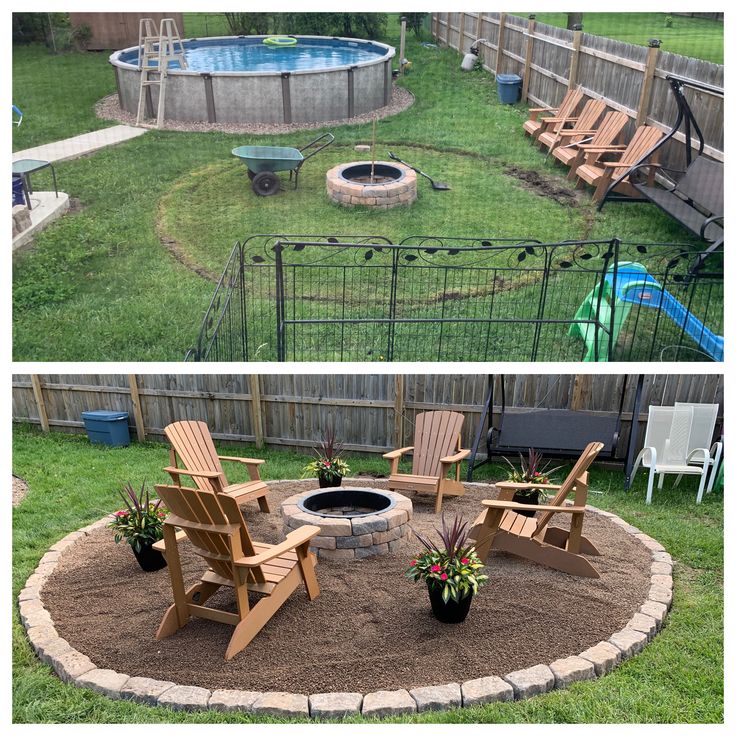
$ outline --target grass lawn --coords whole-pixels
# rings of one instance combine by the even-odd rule
[[[708,495],[700,506],[696,506],[693,479],[686,479],[680,489],[671,489],[671,479],[663,491],[658,491],[650,508],[644,505],[645,477],[639,475],[632,493],[622,492],[622,472],[594,467],[591,473],[591,504],[616,513],[662,543],[675,559],[675,600],[665,628],[644,652],[601,679],[524,701],[403,718],[395,722],[430,723],[662,722],[666,723],[721,722],[723,718],[723,508],[721,492]],[[132,444],[129,448],[102,448],[89,445],[84,436],[55,433],[44,435],[25,427],[16,427],[13,439],[13,472],[28,480],[31,492],[13,512],[13,600],[47,548],[66,534],[119,508],[116,490],[125,481],[154,483],[168,480],[161,470],[169,460],[163,443]],[[111,723],[116,722],[246,723],[255,720],[245,714],[193,713],[189,714],[116,701],[61,683],[48,666],[38,662],[26,639],[16,608],[13,621],[13,722]],[[299,478],[306,457],[299,453],[240,447],[228,449],[227,454],[266,458],[262,471],[264,479]],[[384,474],[388,468],[380,457],[349,457],[353,473]],[[504,468],[494,465],[477,470],[476,481],[504,479]]]
[[[248,144],[300,145],[320,133],[308,131],[284,136],[257,136],[151,131],[133,141],[57,166],[60,187],[79,201],[76,210],[38,235],[34,248],[14,258],[14,357],[18,360],[180,360],[194,341],[214,288],[212,281],[192,271],[192,266],[219,276],[233,243],[259,232],[384,234],[395,240],[406,234],[509,236],[557,240],[606,237],[659,242],[695,242],[686,231],[653,207],[610,205],[597,214],[585,194],[575,208],[524,189],[517,178],[506,173],[507,166],[536,171],[563,189],[573,191],[562,170],[543,156],[520,132],[526,108],[498,105],[493,77],[486,73],[461,73],[456,52],[422,47],[411,34],[407,43],[414,70],[401,81],[417,98],[411,109],[378,123],[377,152],[384,157],[389,149],[452,185],[452,192],[433,192],[422,179],[418,201],[410,210],[375,213],[348,212],[325,200],[323,178],[328,165],[355,154],[351,146],[370,139],[370,125],[335,127],[336,145],[305,165],[299,189],[265,199],[256,197],[249,188],[244,169],[229,153],[234,146]],[[24,124],[14,130],[14,149],[54,140],[107,124],[94,118],[92,103],[115,89],[106,54],[51,56],[41,47],[24,47],[14,55],[14,80],[28,102]],[[160,239],[176,239],[187,257],[188,268],[172,256]],[[74,104],[46,104],[51,115],[42,110],[48,80],[53,80],[55,99],[74,100]],[[387,42],[397,44],[396,23],[390,22]],[[93,66],[80,86],[78,71]]]
[[[662,50],[673,53],[722,64],[724,59],[724,22],[720,21],[672,15],[672,27],[666,27],[667,13],[607,13],[587,12],[583,14],[583,32],[623,41],[637,45],[647,46],[649,39],[656,38],[662,40]],[[567,13],[536,13],[536,21],[561,28],[567,28]]]

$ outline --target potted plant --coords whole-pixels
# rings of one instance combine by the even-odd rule
[[[510,467],[508,475],[508,481],[520,483],[529,483],[534,485],[526,489],[518,489],[511,500],[518,503],[536,505],[548,498],[543,486],[551,483],[550,476],[563,466],[550,467],[551,461],[546,462],[542,467],[543,454],[531,447],[526,458],[520,453],[520,466],[518,470],[508,459],[503,457]],[[524,516],[533,517],[536,512],[532,510],[526,511],[521,510],[516,512]]]
[[[456,515],[451,527],[448,527],[443,513],[441,529],[436,529],[442,544],[438,545],[413,530],[425,551],[412,560],[406,574],[410,580],[426,582],[432,610],[436,619],[444,623],[460,623],[466,618],[474,595],[480,586],[487,582],[488,576],[479,572],[484,567],[477,554],[473,545],[468,543],[469,524]]]
[[[318,478],[320,488],[336,487],[341,485],[343,477],[350,472],[350,468],[340,456],[343,448],[342,443],[336,442],[334,428],[329,428],[322,434],[317,459],[304,466],[302,477],[312,475]]]
[[[119,492],[125,505],[124,509],[115,512],[115,518],[108,526],[115,531],[114,539],[117,544],[124,539],[129,543],[140,566],[145,571],[154,571],[165,567],[166,561],[162,554],[151,548],[153,544],[163,538],[163,522],[167,514],[166,510],[161,507],[162,499],[152,499],[144,482],[138,493],[129,482]]]

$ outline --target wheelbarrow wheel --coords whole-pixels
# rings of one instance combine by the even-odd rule
[[[278,177],[275,173],[268,171],[263,171],[255,175],[252,180],[252,187],[254,192],[260,196],[270,196],[275,194],[279,191],[280,181]]]

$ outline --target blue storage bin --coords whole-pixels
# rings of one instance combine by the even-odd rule
[[[82,417],[90,442],[94,444],[102,444],[115,447],[130,445],[128,421],[129,416],[127,412],[119,412],[100,410],[82,412]]]
[[[19,175],[13,175],[12,180],[12,204],[13,206],[26,204],[22,177]]]
[[[519,101],[521,94],[522,79],[519,75],[513,74],[498,74],[496,77],[499,100],[503,104],[513,104]]]

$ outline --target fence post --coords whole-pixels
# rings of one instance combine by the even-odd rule
[[[572,51],[569,76],[568,81],[568,89],[572,89],[577,85],[580,55],[580,51],[582,36],[582,26],[577,25],[573,32]]]
[[[535,31],[536,22],[534,13],[529,18],[527,32],[527,41],[522,86],[522,93],[521,97],[524,102],[528,101],[528,91],[530,79],[531,64],[534,40],[533,35]]]
[[[460,14],[459,36],[458,41],[458,50],[461,54],[463,51],[465,31],[466,15],[463,11]]]
[[[573,392],[571,404],[572,411],[590,409],[590,401],[592,394],[592,376],[589,374],[576,374],[574,381]]]
[[[404,376],[396,374],[395,377],[395,390],[394,413],[394,447],[399,448],[403,446],[403,427],[404,403]]]
[[[440,39],[440,14],[441,13],[437,12],[434,17],[435,32],[434,33],[436,39],[439,45]]]
[[[145,427],[141,403],[136,374],[129,374],[128,378],[131,394],[132,405],[133,403],[136,432],[138,442],[144,442],[146,438],[145,433]]]
[[[249,378],[251,398],[251,415],[255,438],[256,448],[261,449],[264,445],[264,432],[262,408],[261,402],[260,375],[256,374],[251,374]]]
[[[405,69],[404,70],[405,65],[404,61],[405,57],[405,50],[406,30],[407,20],[405,16],[402,16],[400,20],[400,38],[399,67],[400,73],[403,77]]]
[[[648,115],[653,86],[653,80],[661,43],[658,39],[650,39],[644,73],[637,114],[635,122],[637,127],[645,123]]]
[[[38,411],[42,431],[47,433],[50,431],[48,418],[42,390],[42,385],[39,376],[35,374],[31,374],[31,379],[34,396]]]
[[[503,59],[503,50],[505,31],[506,13],[500,13],[497,49],[495,69],[494,75],[498,75],[501,70]]]

